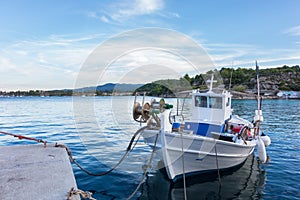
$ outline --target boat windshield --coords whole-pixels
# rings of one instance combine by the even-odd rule
[[[222,109],[222,98],[220,97],[209,97],[209,107],[211,108]]]
[[[199,96],[195,96],[195,106],[198,107],[209,108],[222,109],[222,97],[215,97]]]
[[[195,106],[198,107],[203,107],[207,108],[207,97],[205,96],[195,96]]]

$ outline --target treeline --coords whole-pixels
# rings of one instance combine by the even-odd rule
[[[153,82],[145,85],[141,87],[136,90],[138,92],[142,92],[146,91],[148,95],[159,96],[174,96],[175,93],[186,90],[196,89],[198,88],[202,90],[208,89],[207,79],[208,81],[213,73],[214,75],[214,80],[217,80],[217,83],[214,83],[214,87],[221,87],[232,90],[240,92],[255,92],[257,87],[256,84],[256,69],[238,68],[235,69],[231,68],[222,68],[219,70],[213,70],[209,71],[204,74],[200,74],[193,77],[191,77],[187,74],[178,80],[162,80]],[[290,67],[285,65],[283,67],[264,69],[259,69],[261,88],[262,90],[269,91],[274,94],[281,90],[288,91],[300,91],[300,69],[299,65],[294,66]]]
[[[7,92],[3,91],[0,91],[0,96],[34,96],[71,96],[73,95],[73,91],[71,90],[53,90],[49,91],[37,90],[31,90],[27,91],[11,91]]]
[[[265,90],[272,90],[277,91],[275,90],[292,91],[300,91],[300,69],[299,64],[291,67],[284,65],[283,67],[264,69],[260,69],[259,72],[260,80],[261,84],[261,88]],[[237,90],[250,90],[256,88],[256,70],[252,69],[238,68],[233,70],[229,68],[222,68],[220,71],[220,75],[222,76],[223,82],[226,88],[229,88],[231,73],[232,73],[231,85],[230,89]]]

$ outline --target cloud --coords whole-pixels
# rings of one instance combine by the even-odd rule
[[[82,42],[89,41],[94,39],[98,39],[98,38],[103,36],[106,34],[92,34],[90,35],[79,36],[77,37],[70,35],[50,35],[49,38],[50,42],[54,42],[67,44],[69,43]]]
[[[164,4],[162,0],[134,0],[136,1],[131,1],[121,2],[112,6],[114,10],[110,10],[110,15],[109,13],[110,18],[114,20],[115,21],[121,21],[125,19],[128,19],[132,17],[143,15],[147,15],[152,14],[164,8]]]
[[[170,12],[164,10],[165,4],[163,0],[123,0],[112,3],[108,6],[99,11],[94,11],[86,13],[87,16],[91,18],[100,19],[102,22],[112,24],[122,24],[122,22],[127,21],[134,18],[142,16],[155,15],[159,17],[168,18],[168,19],[173,18],[179,18],[180,16],[178,13]]]
[[[299,26],[295,26],[290,28],[283,32],[286,34],[293,36],[300,36],[300,24]]]
[[[100,18],[102,22],[107,23],[109,23],[109,19],[105,16],[103,14]]]
[[[51,35],[47,38],[40,40],[25,40],[12,43],[2,47],[0,51],[0,70],[1,78],[4,84],[2,84],[0,90],[38,89],[51,89],[64,87],[73,88],[80,67],[85,60],[98,43],[98,39],[102,35],[96,34],[94,35],[86,35],[74,37],[70,35]]]
[[[244,44],[237,44],[215,43],[211,43],[205,42],[203,45],[211,57],[218,68],[223,67],[254,67],[255,60],[258,60],[262,67],[262,68],[273,67],[279,67],[285,64],[290,65],[295,65],[300,63],[300,49],[267,49],[256,45]]]
[[[98,18],[98,16],[96,12],[86,12],[86,15],[91,18]]]
[[[131,15],[137,15],[150,14],[162,9],[163,9],[164,5],[164,2],[161,0],[136,0],[135,3],[134,10],[131,12],[128,13]]]
[[[15,90],[23,88],[32,89],[70,88],[94,85],[98,83],[117,82],[144,83],[162,78],[177,78],[187,73],[192,76],[196,73],[203,73],[215,67],[232,67],[232,62],[237,67],[253,67],[256,59],[262,67],[267,67],[282,66],[285,64],[292,66],[300,63],[300,49],[271,49],[249,44],[237,44],[215,43],[204,42],[202,51],[194,47],[198,43],[188,37],[177,32],[164,29],[155,29],[147,28],[124,32],[115,37],[105,41],[107,36],[102,34],[82,35],[75,36],[71,35],[51,35],[46,38],[38,40],[26,40],[20,41],[4,46],[0,49],[0,62],[1,86],[0,90]],[[83,66],[87,68],[82,72],[83,78],[81,82],[76,83],[80,71]],[[97,53],[98,47],[102,47]],[[199,47],[201,50],[201,45],[199,41]],[[103,42],[99,46],[99,41]],[[129,34],[133,31],[135,34]]]
[[[104,42],[93,51],[81,69],[76,87],[81,87],[85,85],[89,85],[102,84],[110,82],[119,82],[121,79],[129,81],[131,83],[144,83],[150,80],[154,81],[163,78],[167,78],[171,79],[180,77],[187,73],[193,76],[200,72],[204,72],[214,66],[211,60],[204,50],[192,39],[180,33],[171,30],[154,28],[145,28],[124,32]],[[140,76],[134,75],[139,73],[141,74]]]
[[[141,83],[146,83],[162,79],[177,79],[182,76],[188,71],[193,71],[192,66],[185,60],[180,57],[162,49],[155,49],[150,48],[148,49],[137,49],[122,56],[117,59],[113,62],[104,70],[102,75],[97,84],[101,84],[111,82]]]
[[[254,52],[258,53],[256,48],[254,46],[245,44],[236,44],[216,43],[209,43],[206,41],[203,45],[214,61],[217,66],[231,65],[233,61],[238,62],[245,59],[243,57],[247,56],[250,52]]]

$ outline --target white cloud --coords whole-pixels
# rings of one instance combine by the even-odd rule
[[[162,0],[133,0],[135,1],[131,1],[121,2],[119,3],[114,5],[113,8],[115,10],[110,10],[110,14],[109,15],[113,20],[118,21],[122,21],[129,18],[142,15],[146,15],[154,13],[164,8],[164,4]]]
[[[273,67],[278,67],[282,66],[286,64],[292,66],[300,63],[300,49],[267,49],[259,46],[246,44],[227,44],[223,43],[215,44],[205,43],[204,46],[214,61],[217,67],[255,67],[254,64],[255,60],[258,60],[262,67],[262,68]]]
[[[102,15],[100,19],[101,19],[101,21],[105,23],[109,23],[109,20],[106,16]]]
[[[171,19],[172,18],[180,18],[180,15],[178,13],[170,12],[161,12],[157,14],[161,16],[162,16],[162,17]]]
[[[96,11],[90,12],[89,11],[86,15],[91,18],[100,19],[102,22],[112,24],[120,24],[124,22],[125,21],[141,16],[154,15],[154,14],[159,17],[168,18],[179,18],[180,16],[178,13],[170,12],[164,10],[165,6],[164,0],[121,0],[123,1],[119,1],[112,3],[108,6],[100,11],[94,12]]]
[[[91,18],[98,18],[98,16],[96,12],[87,12],[86,15]]]
[[[63,35],[51,35],[47,38],[42,40],[25,40],[16,42],[3,47],[0,51],[0,70],[1,78],[4,83],[1,86],[0,90],[36,89],[49,89],[66,87],[73,88],[79,70],[82,64],[91,52],[96,46],[98,42],[94,41],[95,37],[99,39],[100,35],[90,35],[75,37]]]
[[[88,41],[99,38],[100,37],[106,35],[104,34],[93,34],[89,35],[79,36],[65,35],[50,35],[49,39],[50,41],[48,42],[60,43],[67,44],[71,43],[80,42]]]
[[[295,26],[290,28],[283,32],[286,34],[294,36],[300,36],[300,24],[299,26]]]
[[[136,7],[134,10],[133,14],[135,14],[135,13],[139,15],[140,14],[149,14],[157,11],[163,9],[164,5],[164,2],[161,0],[137,0],[135,1]]]
[[[8,71],[10,71],[17,72],[16,67],[16,66],[10,59],[6,57],[0,56],[0,74],[2,75],[6,73]]]
[[[161,79],[177,79],[183,75],[187,71],[193,71],[193,68],[188,62],[177,55],[175,55],[162,49],[138,49],[120,57],[108,66],[104,71],[99,80],[100,84],[111,82],[143,83],[147,83],[153,81]]]
[[[42,40],[26,40],[17,42],[3,47],[0,51],[0,58],[1,90],[14,90],[22,88],[33,89],[73,88],[79,72],[82,66],[88,66],[83,73],[84,80],[75,86],[86,86],[98,84],[96,80],[102,82],[120,82],[143,83],[161,78],[175,78],[183,75],[187,73],[193,76],[195,69],[187,61],[195,62],[198,71],[205,72],[212,68],[213,63],[218,67],[231,67],[233,62],[235,67],[254,67],[254,61],[257,59],[262,67],[266,67],[281,66],[285,64],[293,66],[300,63],[300,49],[267,49],[258,46],[246,44],[213,44],[206,41],[202,51],[197,50],[194,45],[196,44],[187,37],[174,31],[169,31],[165,29],[148,29],[136,29],[131,36],[130,31],[121,33],[115,40],[108,42],[104,40],[103,35],[83,35],[75,37],[71,35],[51,35],[47,38]],[[100,38],[105,49],[97,52],[97,50]],[[98,72],[105,69],[104,75]],[[210,54],[206,57],[206,51]],[[213,61],[208,58],[211,57]]]
[[[78,80],[76,87],[81,87],[87,85],[103,84],[109,82],[119,82],[121,79],[129,81],[132,83],[143,83],[147,82],[151,79],[153,81],[162,78],[167,78],[171,79],[180,77],[186,73],[194,75],[200,72],[204,72],[213,67],[211,60],[204,50],[192,40],[184,35],[177,32],[165,29],[151,28],[137,29],[130,31],[124,32],[104,42],[93,51],[93,53],[83,67]],[[140,72],[141,76],[136,76],[137,72]],[[158,70],[160,66],[161,70]]]

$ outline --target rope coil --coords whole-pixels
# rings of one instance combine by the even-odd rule
[[[69,192],[67,198],[67,200],[72,200],[74,195],[80,195],[82,198],[92,200],[96,200],[96,199],[92,197],[92,193],[88,191],[84,191],[79,189],[75,190],[74,187],[72,187]]]

